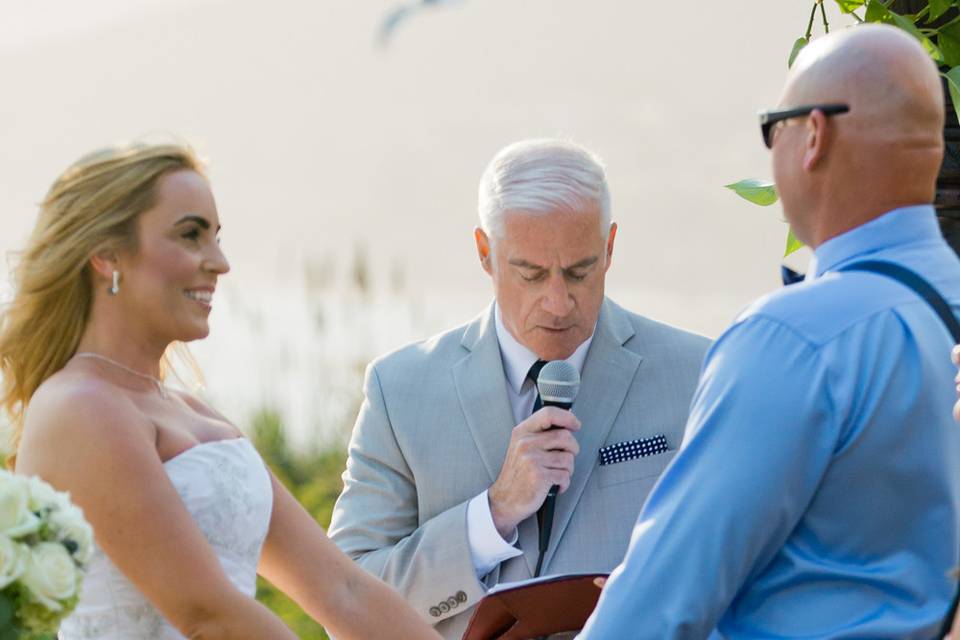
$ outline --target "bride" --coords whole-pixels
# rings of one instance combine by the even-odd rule
[[[164,385],[170,345],[205,337],[216,284],[230,268],[218,244],[219,216],[200,162],[189,148],[175,145],[133,145],[102,151],[81,159],[57,179],[43,202],[38,223],[15,271],[15,297],[0,319],[0,372],[3,378],[2,402],[15,424],[16,472],[38,475],[72,496],[94,528],[97,547],[75,611],[61,626],[61,640],[162,638],[295,639],[295,635],[254,597],[257,572],[273,583],[338,638],[440,638],[395,592],[357,567],[329,541],[320,527],[268,470],[253,447],[232,424],[197,398]]]

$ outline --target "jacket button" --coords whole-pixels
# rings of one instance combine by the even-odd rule
[[[459,604],[459,603],[455,597],[451,596],[451,597],[447,599],[446,604],[452,609],[456,608]]]
[[[467,596],[464,591],[458,591],[455,596],[456,599],[458,603],[465,603],[467,600]]]
[[[440,617],[441,613],[440,609],[435,606],[430,608],[429,612],[431,616],[436,617]]]

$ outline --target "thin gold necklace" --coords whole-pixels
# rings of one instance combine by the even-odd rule
[[[83,357],[96,359],[108,363],[125,371],[130,374],[149,381],[156,385],[161,398],[167,398],[167,393],[165,387],[160,379],[150,375],[139,372],[112,359],[103,355],[91,352],[79,352],[74,354],[74,357]]]

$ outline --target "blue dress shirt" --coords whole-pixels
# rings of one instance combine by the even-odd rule
[[[865,258],[898,262],[925,277],[957,309],[960,298],[960,262],[942,238],[932,206],[899,208],[819,246],[808,279],[764,297],[746,310],[708,352],[680,451],[650,494],[635,527],[625,561],[614,571],[580,639],[747,638],[932,638],[957,588],[948,573],[958,562],[960,543],[960,427],[951,419],[954,391],[950,335],[924,301],[904,285],[876,274],[835,271],[841,266]]]

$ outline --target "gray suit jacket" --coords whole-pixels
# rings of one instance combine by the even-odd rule
[[[472,564],[467,535],[467,504],[497,479],[514,425],[491,306],[473,322],[420,343],[412,344],[375,361],[367,369],[364,401],[352,435],[342,493],[335,506],[329,533],[337,545],[366,569],[392,585],[447,639],[461,638],[473,607],[493,584],[532,578],[538,554],[538,529],[535,514],[520,524],[518,544],[524,555],[510,559],[479,581]],[[569,489],[557,498],[551,542],[544,559],[543,575],[573,572],[610,572],[623,558],[636,517],[648,493],[680,443],[708,339],[631,314],[606,298],[583,369],[581,388],[572,409],[583,424],[576,436],[581,448]],[[601,446],[664,434],[672,451],[600,467],[597,453]]]

